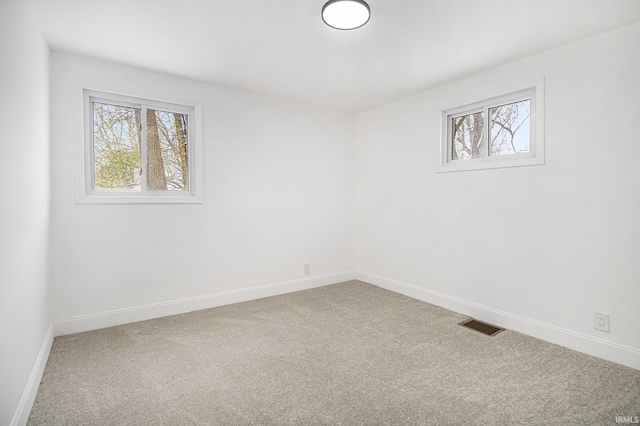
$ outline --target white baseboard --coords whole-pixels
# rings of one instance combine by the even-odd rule
[[[26,386],[21,397],[13,417],[9,426],[22,426],[26,425],[37,394],[37,393],[44,371],[52,346],[54,338],[54,326],[52,322],[48,329],[42,344]]]
[[[201,296],[121,309],[76,317],[54,320],[56,336],[87,331],[189,312],[231,304],[329,285],[356,279],[356,271],[345,271],[343,272],[310,277],[283,282],[262,285]]]
[[[551,325],[461,299],[425,289],[421,287],[363,271],[357,271],[357,279],[400,294],[435,305],[493,324],[580,352],[640,370],[640,350]]]

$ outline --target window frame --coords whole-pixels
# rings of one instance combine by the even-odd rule
[[[448,109],[442,111],[441,120],[440,154],[437,172],[448,172],[487,169],[537,165],[544,165],[544,81],[540,80],[536,85],[519,91]],[[489,155],[490,146],[489,139],[489,134],[491,127],[489,120],[489,109],[517,102],[524,100],[530,100],[530,131],[529,152],[495,155]],[[453,119],[461,116],[482,112],[487,119],[483,130],[484,144],[482,157],[466,159],[452,160],[453,145],[452,124]]]
[[[87,89],[83,89],[83,126],[82,145],[78,168],[82,171],[82,177],[77,184],[76,197],[76,203],[81,204],[180,204],[203,203],[202,183],[203,179],[202,166],[202,134],[201,130],[202,120],[201,104],[189,105],[183,103],[160,101],[137,97]],[[93,118],[93,102],[99,102],[127,107],[141,108],[141,117],[145,117],[146,109],[152,109],[188,115],[189,123],[187,153],[189,168],[189,190],[156,190],[150,191],[145,189],[145,182],[142,178],[141,190],[123,190],[103,189],[95,187],[95,162],[93,134],[94,129]],[[146,170],[146,143],[141,143],[140,153],[142,170]],[[144,118],[141,122],[141,132],[146,132],[146,121]]]

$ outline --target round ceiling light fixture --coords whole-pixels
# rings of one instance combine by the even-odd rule
[[[349,30],[358,28],[364,25],[369,21],[370,15],[370,6],[363,0],[330,0],[322,7],[322,19],[330,27],[341,30]]]

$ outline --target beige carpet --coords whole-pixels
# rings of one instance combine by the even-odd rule
[[[640,371],[597,359],[508,330],[492,338],[457,325],[464,316],[357,281],[150,321],[56,338],[28,425],[486,425],[525,424],[600,425],[615,424],[616,416],[640,416]]]

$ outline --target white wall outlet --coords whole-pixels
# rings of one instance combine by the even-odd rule
[[[304,266],[304,274],[310,274],[311,272],[311,267],[310,263],[305,263]]]
[[[609,315],[610,314],[598,312],[594,312],[594,329],[606,332],[610,332]]]

